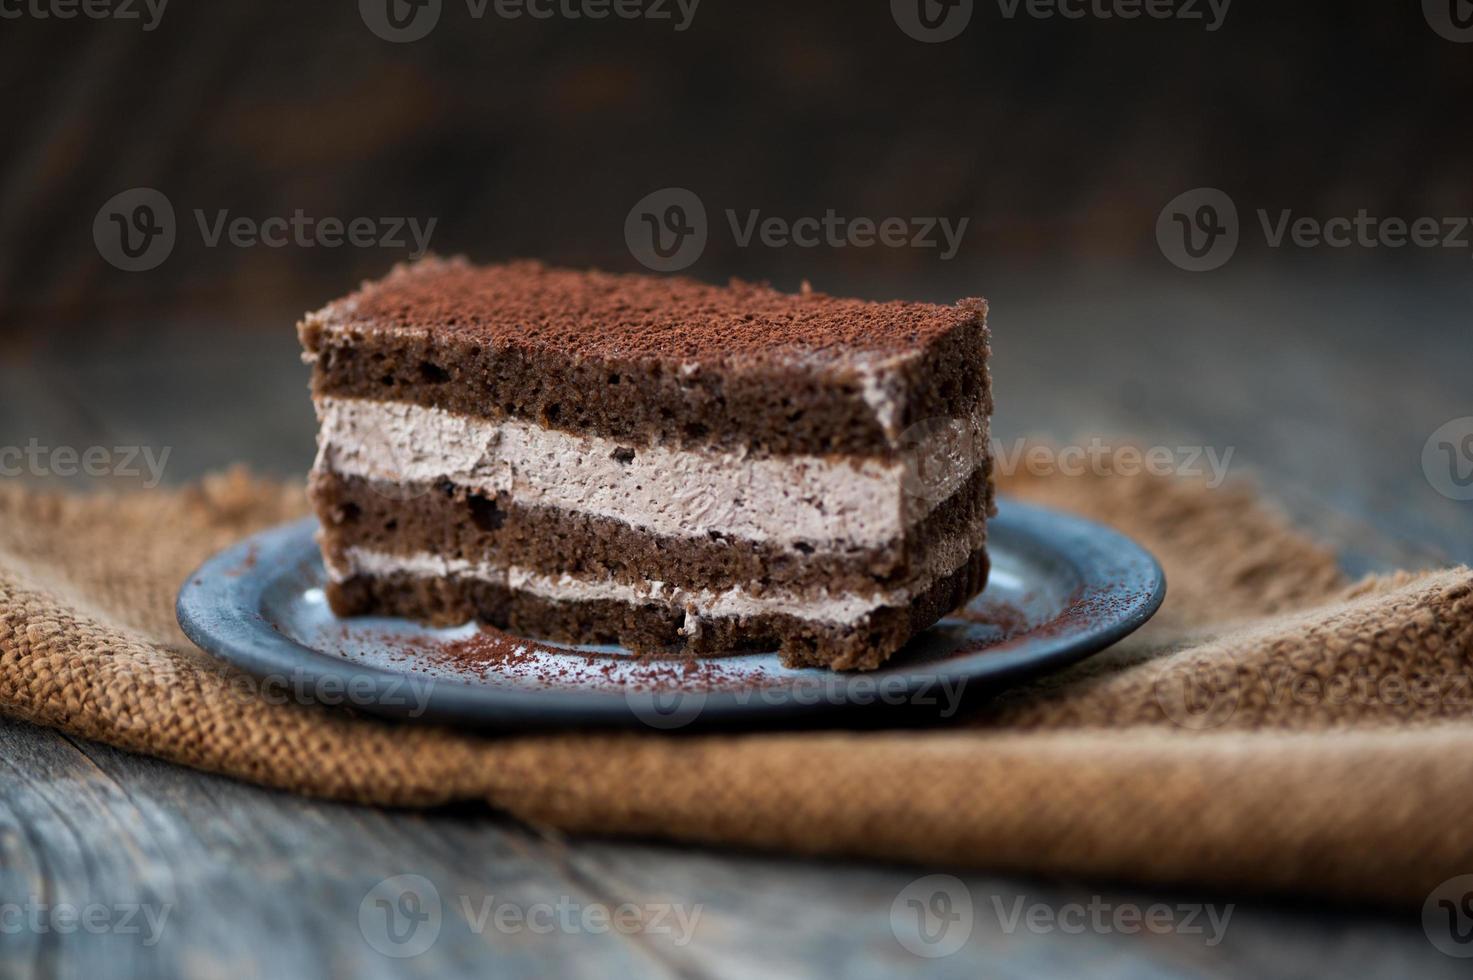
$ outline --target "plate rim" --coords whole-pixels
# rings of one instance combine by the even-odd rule
[[[311,515],[258,531],[210,556],[188,575],[176,596],[175,615],[184,634],[204,652],[259,679],[274,677],[287,670],[316,686],[325,678],[348,684],[355,675],[373,678],[376,689],[416,681],[408,671],[354,662],[296,641],[271,623],[259,608],[267,587],[296,563],[283,560],[315,537],[319,519]],[[1049,549],[1080,571],[1109,562],[1136,578],[1129,587],[1115,589],[1130,596],[1128,608],[1118,615],[1011,650],[990,647],[945,660],[944,671],[929,666],[860,672],[825,672],[852,687],[854,679],[887,679],[907,699],[946,680],[993,689],[1038,674],[1057,670],[1104,650],[1139,629],[1160,609],[1168,589],[1164,572],[1156,557],[1124,533],[1083,516],[999,495],[999,515],[989,520],[989,530],[1005,519],[1010,531],[1045,543],[1065,539],[1081,546],[1077,553],[1055,546]],[[438,703],[416,715],[374,697],[354,709],[403,721],[513,730],[622,727],[667,728],[659,720],[678,716],[654,705],[656,694],[631,691],[509,689],[475,685],[450,678],[432,678],[430,697]],[[789,686],[767,685],[746,691],[670,692],[680,699],[700,697],[695,716],[669,728],[729,727],[733,722],[779,722],[861,707],[853,695],[810,704],[791,697],[769,705],[753,694]]]

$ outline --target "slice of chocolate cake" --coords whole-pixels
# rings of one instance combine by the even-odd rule
[[[299,327],[321,428],[310,493],[320,518],[331,605],[338,614],[385,613],[448,625],[473,618],[535,637],[578,642],[618,642],[640,651],[779,649],[786,664],[869,669],[982,588],[986,578],[985,522],[993,501],[986,425],[991,406],[984,302],[970,299],[955,306],[854,301],[734,282],[723,288],[688,280],[558,270],[531,261],[477,268],[462,260],[424,259],[306,317]]]

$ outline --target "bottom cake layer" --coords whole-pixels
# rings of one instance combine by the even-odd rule
[[[651,602],[638,604],[606,599],[571,601],[554,599],[477,577],[460,575],[426,576],[403,573],[380,575],[354,574],[328,585],[327,595],[334,612],[341,616],[373,613],[410,618],[438,625],[454,625],[473,619],[501,628],[547,640],[581,643],[618,643],[640,653],[666,653],[680,649],[695,655],[745,650],[778,650],[785,666],[821,666],[836,669],[875,669],[914,636],[980,592],[987,580],[989,564],[985,549],[978,548],[957,570],[938,579],[904,606],[880,607],[854,622],[836,623],[773,612],[750,616],[692,617],[683,608]]]

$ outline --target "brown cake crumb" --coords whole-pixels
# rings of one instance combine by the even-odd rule
[[[461,258],[427,260],[398,266],[388,276],[322,311],[330,325],[371,331],[408,329],[434,325],[492,345],[552,349],[597,358],[660,359],[680,364],[708,364],[727,360],[789,358],[795,355],[853,358],[856,354],[893,355],[917,351],[977,315],[966,303],[951,307],[913,302],[872,302],[832,297],[810,289],[788,295],[765,285],[732,280],[725,288],[682,277],[657,277],[559,269],[530,260],[478,267]]]
[[[319,396],[393,399],[491,419],[512,417],[567,431],[593,433],[638,447],[653,442],[780,453],[886,453],[895,451],[906,427],[922,420],[990,414],[984,301],[967,299],[953,306],[840,299],[815,293],[793,295],[745,282],[719,287],[693,280],[552,269],[534,261],[479,267],[458,259],[429,259],[395,268],[386,278],[305,317],[298,328],[304,348],[315,364],[313,391]]]
[[[476,267],[460,258],[408,265],[305,318],[299,328],[324,429],[309,493],[321,519],[328,602],[336,614],[400,615],[441,627],[472,621],[555,642],[623,645],[665,672],[696,669],[659,658],[776,650],[787,667],[874,669],[921,630],[980,591],[989,572],[984,533],[993,493],[986,434],[991,405],[985,304],[876,303],[744,283],[716,286],[678,277],[631,276],[557,269],[533,261]],[[567,681],[569,657],[485,633],[425,656],[489,673],[555,670]],[[955,465],[959,479],[932,487],[915,456],[918,431],[926,452]],[[938,419],[974,435],[964,447],[931,438]],[[584,664],[628,679],[629,663],[593,659]]]

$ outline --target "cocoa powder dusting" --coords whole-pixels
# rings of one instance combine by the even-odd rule
[[[547,687],[616,687],[640,691],[734,691],[757,686],[776,680],[765,671],[745,665],[738,669],[717,660],[677,654],[664,657],[602,652],[551,645],[482,625],[477,632],[457,640],[381,632],[371,638],[375,645],[393,650],[394,659],[413,670],[465,681],[501,679],[535,683]]]
[[[1016,636],[1026,631],[1029,626],[1027,615],[1018,607],[1000,600],[983,600],[958,610],[948,617],[982,625],[991,626],[997,629],[1000,635],[994,642],[999,642]]]
[[[1039,624],[1030,625],[1021,610],[1004,603],[979,603],[975,608],[954,613],[952,617],[994,626],[1000,631],[998,636],[963,647],[957,654],[1006,649],[1024,640],[1033,641],[1054,637],[1095,625],[1103,621],[1114,622],[1123,614],[1140,606],[1147,597],[1142,593],[1130,592],[1107,586],[1089,592],[1077,591],[1070,597],[1064,610],[1057,615]]]
[[[979,316],[982,300],[966,300],[952,307],[908,301],[872,302],[828,296],[811,290],[789,295],[764,285],[733,281],[722,287],[679,276],[622,275],[554,268],[532,260],[476,267],[462,258],[429,258],[396,267],[389,275],[315,314],[326,325],[365,331],[435,328],[498,346],[574,351],[585,357],[658,359],[676,364],[717,362],[727,359],[846,356],[861,352],[884,355],[912,352]]]

